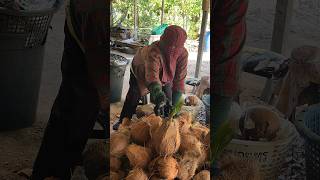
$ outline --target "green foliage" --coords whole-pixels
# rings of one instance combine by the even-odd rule
[[[180,112],[182,107],[184,103],[184,99],[181,97],[180,97],[179,101],[173,106],[171,110],[169,115],[169,119],[172,120],[174,116]]]
[[[230,126],[230,125],[229,121],[226,121],[222,124],[221,124],[216,133],[213,139],[213,140],[211,148],[211,159],[213,163],[214,164],[221,154],[226,146],[229,144],[232,139],[234,134],[233,130]]]
[[[198,38],[198,36],[201,24],[202,0],[165,0],[164,15],[164,23],[178,25],[186,29],[189,38],[194,39]],[[141,28],[150,30],[149,33],[155,27],[160,25],[161,17],[161,0],[138,0],[138,18],[139,23],[138,27]],[[121,15],[128,13],[126,17],[122,24],[122,25],[126,27],[133,28],[134,21],[133,10],[133,6],[134,0],[127,0],[129,1],[121,0],[117,0],[112,4],[114,13],[113,16],[114,20],[120,19]]]

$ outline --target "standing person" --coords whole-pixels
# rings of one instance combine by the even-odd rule
[[[239,55],[245,42],[246,34],[246,29],[245,16],[248,5],[248,0],[214,0],[213,19],[213,57],[211,70],[213,71],[213,89],[211,93],[213,93],[212,109],[213,111],[213,122],[210,123],[213,134],[223,121],[227,120],[232,101],[238,90],[238,70],[239,66],[238,63]]]
[[[92,131],[100,109],[107,110],[108,95],[107,92],[107,74],[106,70],[108,54],[107,45],[107,25],[106,21],[107,17],[107,5],[105,0],[71,0],[67,5],[66,14],[65,33],[64,50],[62,60],[62,81],[60,89],[52,108],[48,124],[46,128],[40,149],[33,168],[32,180],[42,180],[48,177],[53,177],[63,180],[71,179],[72,169],[81,162],[82,151],[84,150],[90,131]]]
[[[113,127],[114,131],[118,129],[124,118],[131,119],[136,110],[140,98],[150,92],[150,99],[157,107],[169,109],[171,105],[176,105],[185,89],[184,83],[187,73],[188,53],[184,45],[187,39],[187,35],[184,29],[175,25],[171,25],[165,29],[164,33],[160,38],[160,40],[155,42],[148,46],[144,47],[138,51],[134,57],[132,64],[129,83],[130,87],[125,100],[119,120]]]

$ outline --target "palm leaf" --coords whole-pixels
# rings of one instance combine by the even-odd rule
[[[170,112],[169,117],[170,120],[177,114],[180,112],[182,107],[184,103],[184,100],[181,96],[179,100],[174,106],[173,106]]]
[[[213,163],[216,161],[223,152],[223,151],[228,144],[229,144],[232,139],[234,134],[233,130],[230,126],[230,122],[226,121],[222,124],[221,124],[219,128],[218,128],[214,138],[213,139],[211,153],[211,159]]]

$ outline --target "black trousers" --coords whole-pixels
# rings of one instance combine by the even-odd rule
[[[98,93],[88,76],[88,69],[82,52],[71,38],[67,29],[65,27],[65,35],[64,50],[61,67],[62,71],[62,81],[60,89],[52,108],[50,117],[47,125],[39,152],[34,164],[33,173],[31,179],[36,180],[43,180],[45,177],[52,176],[58,177],[64,180],[70,179],[71,173],[71,169],[76,165],[81,163],[82,152],[84,149],[89,135],[93,129],[96,120],[99,112],[100,107]]]
[[[130,77],[129,84],[130,86],[127,94],[126,97],[120,116],[120,121],[122,121],[122,119],[126,117],[130,119],[132,118],[133,114],[135,114],[136,110],[137,107],[141,98],[139,89],[137,81],[135,77],[131,71],[130,73]],[[172,85],[170,84],[168,84],[162,87],[163,90],[170,102],[172,99]]]

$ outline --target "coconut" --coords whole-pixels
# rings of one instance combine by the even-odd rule
[[[136,112],[137,118],[140,118],[144,116],[148,116],[154,113],[154,108],[152,104],[145,104],[147,105],[142,105],[137,107]]]
[[[180,114],[178,118],[179,122],[179,129],[181,133],[185,133],[189,132],[192,122],[192,117],[190,112],[184,112]]]
[[[112,156],[110,158],[110,168],[112,171],[116,171],[120,169],[121,165],[121,160],[120,162],[119,158]]]
[[[152,138],[153,146],[156,150],[158,154],[165,156],[167,155],[171,155],[177,152],[179,148],[180,144],[180,140],[179,125],[177,121],[175,120],[165,121],[155,132],[153,137]]]
[[[131,120],[128,118],[124,118],[122,121],[122,122],[119,127],[119,129],[129,128],[130,124],[131,124]]]
[[[171,180],[172,179],[176,178],[178,174],[178,164],[176,160],[176,159],[171,156],[166,156],[168,157],[158,157],[152,161],[149,165],[149,171],[158,175],[159,177]]]
[[[180,158],[179,165],[179,169],[178,178],[182,180],[188,180],[192,178],[195,174],[196,171],[198,167],[199,161],[198,157],[195,157],[186,153],[186,155],[185,153],[181,159]]]
[[[152,114],[149,116],[144,118],[145,122],[149,125],[149,132],[151,139],[157,129],[161,126],[163,121],[161,117],[159,116],[154,115],[156,114]]]
[[[188,96],[185,101],[187,106],[194,106],[198,105],[199,100],[197,96],[191,95],[192,96]]]
[[[143,119],[140,120],[140,121],[133,123],[130,127],[131,131],[131,137],[134,142],[138,144],[143,145],[149,140],[150,140],[150,135],[149,131],[150,129],[148,123]]]
[[[195,137],[189,133],[185,134],[181,134],[181,142],[179,150],[180,153],[182,154],[187,151],[191,151],[193,152],[195,156],[201,156],[202,152],[202,143]]]
[[[190,133],[196,137],[202,142],[203,142],[205,137],[210,131],[210,129],[198,123],[196,124],[194,124],[190,129]]]
[[[121,132],[115,132],[111,134],[110,139],[110,154],[113,156],[120,157],[124,155],[125,154],[125,150],[127,147],[129,143],[130,138],[125,134]]]
[[[143,170],[144,169],[138,168],[134,168],[136,169],[131,170],[128,175],[125,179],[126,180],[148,180],[148,176],[146,174]]]
[[[152,153],[151,155],[151,150],[148,148],[140,146],[133,144],[132,144],[127,147],[126,155],[128,158],[130,162],[130,165],[133,167],[145,168],[147,166],[151,159]]]
[[[121,179],[119,174],[117,172],[111,171],[110,172],[110,180],[120,180]]]
[[[256,161],[250,160],[243,160],[233,155],[227,154],[225,154],[219,159],[218,164],[219,169],[223,172],[219,176],[214,178],[214,179],[223,180],[238,180],[242,179],[249,180],[261,180],[261,176],[260,174],[259,167]]]
[[[192,178],[194,179],[192,180],[210,180],[210,172],[208,170],[204,170],[200,172]]]

